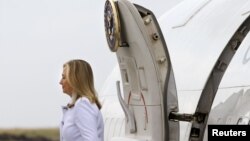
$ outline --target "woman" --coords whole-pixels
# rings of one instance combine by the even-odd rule
[[[102,115],[100,111],[101,105],[96,95],[94,87],[94,82],[93,73],[90,65],[86,61],[82,60],[71,60],[63,65],[63,69],[62,78],[60,82],[62,86],[63,92],[71,97],[71,102],[67,106],[63,107],[63,118],[61,124],[60,131],[60,135],[61,141],[104,141],[104,127]]]

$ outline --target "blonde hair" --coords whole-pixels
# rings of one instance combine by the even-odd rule
[[[77,99],[81,97],[85,97],[89,99],[91,103],[95,103],[98,107],[100,109],[101,109],[101,105],[96,95],[96,92],[94,86],[94,79],[92,69],[90,65],[86,61],[78,59],[74,60],[71,60],[67,62],[62,66],[65,68],[67,68],[66,77],[67,80],[69,84],[73,89],[74,93],[76,93],[77,94],[75,100],[74,98],[71,104],[73,107]]]

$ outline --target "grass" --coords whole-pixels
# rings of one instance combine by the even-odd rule
[[[27,137],[31,138],[40,137],[44,137],[51,140],[55,141],[59,141],[59,129],[57,128],[38,128],[34,129],[24,128],[25,129],[21,128],[15,128],[13,129],[0,129],[0,135],[6,134],[11,135],[18,136],[25,135]]]

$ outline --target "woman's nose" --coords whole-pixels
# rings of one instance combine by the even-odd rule
[[[59,84],[63,85],[62,84],[62,78],[59,82]]]

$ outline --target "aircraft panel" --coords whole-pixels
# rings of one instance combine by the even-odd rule
[[[172,63],[176,80],[177,90],[197,90],[202,89],[210,72],[221,52],[231,37],[245,18],[248,15],[242,15],[243,12],[246,11],[245,5],[249,4],[248,0],[241,0],[240,2],[237,0],[215,0],[210,2],[201,9],[195,13],[187,23],[183,27],[174,28],[176,25],[176,21],[183,17],[182,15],[186,8],[185,6],[196,2],[196,0],[190,0],[188,1],[184,1],[179,5],[160,18],[159,23],[164,34],[165,39],[170,53],[170,57],[173,61]]]

